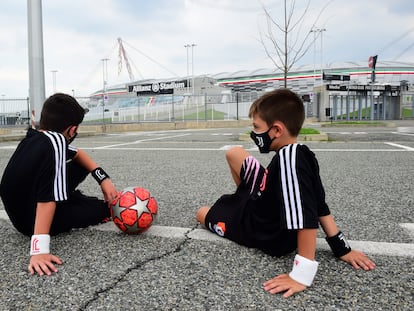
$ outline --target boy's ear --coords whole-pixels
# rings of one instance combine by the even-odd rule
[[[71,137],[75,135],[78,129],[78,126],[71,126],[69,133]]]
[[[78,126],[71,125],[67,127],[65,131],[64,129],[64,133],[66,132],[70,138],[71,137],[77,132]]]
[[[275,132],[276,138],[278,138],[283,135],[283,133],[285,130],[285,128],[281,122],[277,121],[275,123],[274,121],[273,128]]]

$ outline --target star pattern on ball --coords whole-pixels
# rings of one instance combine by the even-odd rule
[[[112,201],[110,205],[112,218],[114,222],[123,232],[135,234],[143,232],[149,228],[157,216],[158,207],[155,198],[151,196],[148,190],[140,187],[128,187],[119,193],[116,200]]]

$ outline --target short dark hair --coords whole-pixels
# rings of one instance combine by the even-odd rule
[[[58,132],[62,132],[70,126],[78,126],[83,120],[85,112],[84,108],[77,102],[75,98],[69,95],[61,93],[56,93],[48,98],[44,103],[42,110],[39,124],[41,129],[45,130],[49,130]]]
[[[266,93],[252,103],[249,112],[249,117],[251,118],[256,114],[270,126],[272,126],[275,121],[279,121],[284,124],[292,136],[298,136],[305,118],[304,107],[302,100],[296,93],[288,89],[279,89]]]

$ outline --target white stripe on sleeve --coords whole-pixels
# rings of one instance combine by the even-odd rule
[[[284,206],[286,217],[286,223],[287,229],[299,229],[303,228],[303,217],[299,184],[296,171],[296,156],[297,144],[292,144],[281,149],[279,153],[280,161],[280,167],[282,191]]]
[[[62,201],[67,200],[66,172],[66,141],[63,135],[58,133],[49,131],[45,131],[44,133],[50,140],[54,149],[55,155],[54,153],[55,161],[55,170],[54,183],[53,188],[55,201]]]

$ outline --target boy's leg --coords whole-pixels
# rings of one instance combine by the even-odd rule
[[[67,165],[66,169],[67,169],[68,180],[67,181],[67,185],[69,193],[72,193],[78,187],[81,182],[83,182],[89,173],[87,170],[75,162],[74,161],[70,161]]]
[[[107,202],[97,198],[84,195],[80,191],[76,190],[70,196],[69,201],[59,202],[58,201],[55,213],[51,229],[51,236],[59,233],[66,232],[74,228],[84,228],[92,225],[96,225],[103,222],[111,216],[109,207]]]
[[[67,171],[68,179],[67,184],[69,197],[67,201],[57,203],[57,205],[51,229],[51,234],[54,235],[59,233],[66,232],[73,228],[82,228],[101,223],[105,219],[110,217],[110,210],[108,204],[102,200],[96,197],[86,196],[76,189],[82,181],[83,182],[89,173],[87,170],[75,162],[72,161],[67,164]]]
[[[241,179],[240,174],[242,165],[245,159],[251,155],[243,148],[241,147],[233,147],[226,152],[226,159],[228,163],[233,179],[236,185],[239,186],[241,182]]]
[[[250,154],[246,150],[241,147],[233,147],[226,152],[226,159],[228,163],[233,179],[237,186],[239,186],[241,182],[240,174],[242,165],[244,161]],[[196,216],[196,220],[205,226],[205,220],[206,216],[210,209],[210,206],[203,206],[198,209]]]
[[[196,216],[196,220],[202,224],[203,225],[205,225],[205,219],[207,214],[210,209],[210,207],[208,206],[203,206],[202,208],[201,206],[197,212]]]

